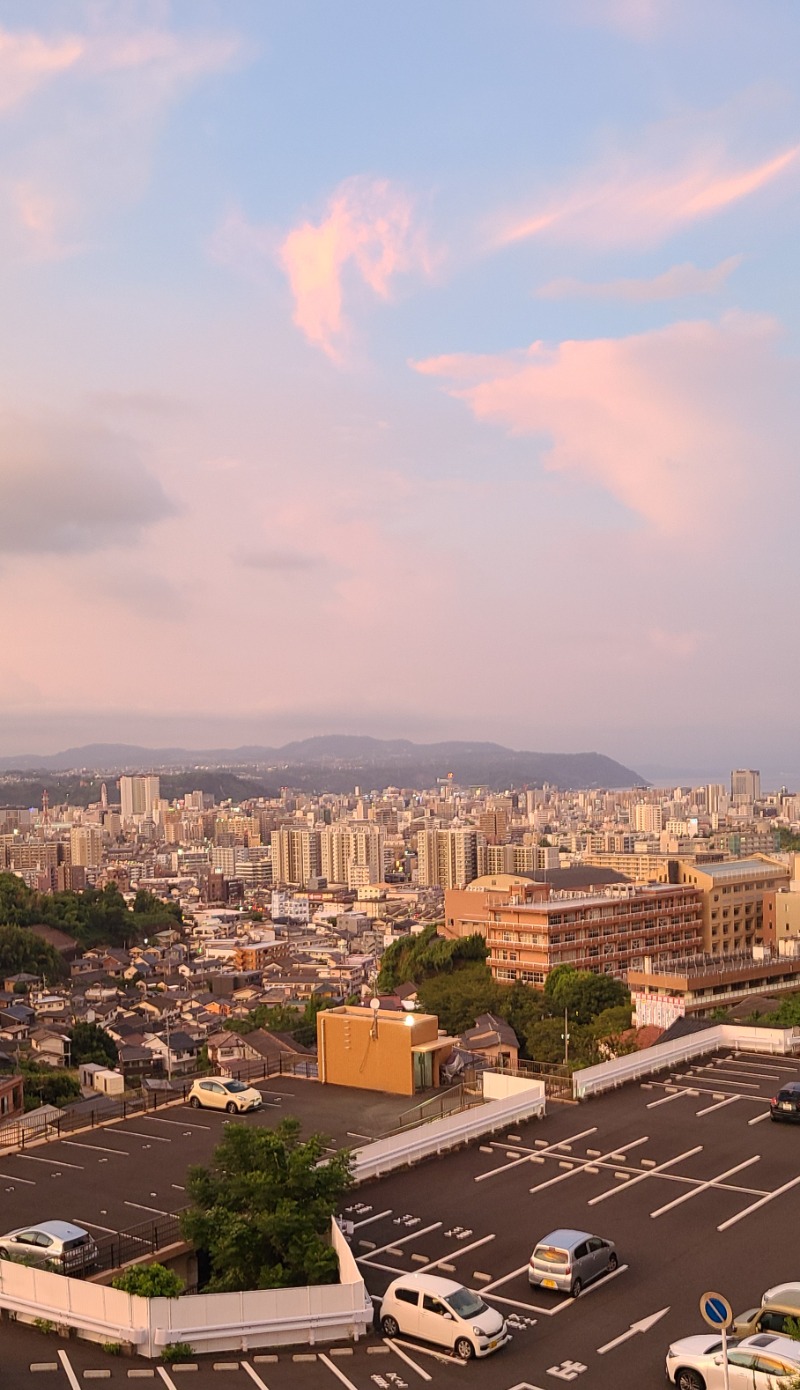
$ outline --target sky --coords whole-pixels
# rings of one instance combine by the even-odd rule
[[[800,778],[796,730],[799,473],[800,10],[794,0],[404,0],[402,6],[343,0],[0,0],[0,754],[45,753],[91,740],[210,748],[344,731],[427,741],[463,737],[546,751],[599,750],[641,770],[759,766],[777,779]]]

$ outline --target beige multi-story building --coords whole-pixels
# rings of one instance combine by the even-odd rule
[[[368,822],[347,825],[343,823],[320,831],[321,847],[321,873],[331,883],[342,883],[353,889],[383,882],[385,867],[385,832],[383,826]]]
[[[486,845],[483,835],[475,828],[457,828],[446,830],[421,830],[417,834],[418,882],[420,886],[436,886],[444,889],[461,888],[482,874],[484,870]]]
[[[760,800],[761,796],[760,771],[751,769],[738,769],[731,772],[731,798],[734,806],[747,804]]]
[[[755,858],[703,865],[691,860],[670,860],[669,881],[695,886],[702,893],[703,915],[703,951],[715,955],[726,955],[750,952],[754,946],[764,944],[764,900],[765,894],[789,887],[790,871],[788,866],[765,858]]]
[[[272,867],[272,883],[277,884],[290,884],[305,887],[321,876],[321,832],[311,829],[287,827],[275,830],[271,833]]]
[[[73,826],[70,831],[70,851],[71,865],[77,867],[97,868],[101,866],[103,858],[103,834],[99,827],[90,825]]]
[[[121,801],[121,815],[123,823],[154,817],[160,798],[160,780],[158,776],[149,775],[145,776],[121,776],[119,782]]]
[[[635,832],[650,835],[659,834],[663,827],[663,814],[661,806],[648,802],[636,804],[633,808],[632,824]]]

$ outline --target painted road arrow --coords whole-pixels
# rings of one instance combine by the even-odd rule
[[[597,1354],[602,1355],[623,1343],[636,1334],[648,1331],[670,1310],[668,1306],[661,1310],[632,1324],[629,1329],[616,1338],[597,1349]]]

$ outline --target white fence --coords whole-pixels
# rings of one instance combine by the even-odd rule
[[[577,1071],[573,1075],[573,1092],[576,1099],[583,1099],[631,1081],[669,1068],[690,1058],[707,1054],[722,1047],[764,1053],[787,1054],[800,1047],[800,1037],[791,1029],[761,1028],[727,1024],[720,1024],[674,1041],[655,1045],[642,1051]]]
[[[40,1319],[73,1329],[89,1341],[130,1343],[140,1355],[156,1358],[168,1343],[185,1342],[198,1352],[238,1351],[289,1344],[313,1344],[320,1333],[326,1341],[358,1338],[372,1323],[372,1306],[356,1262],[337,1224],[332,1222],[332,1242],[339,1261],[339,1284],[217,1294],[201,1294],[172,1299],[145,1299],[103,1286],[5,1261],[0,1264],[0,1306],[25,1321]]]
[[[356,1183],[360,1183],[457,1147],[516,1122],[545,1113],[545,1088],[543,1082],[484,1072],[484,1095],[497,1096],[474,1108],[426,1123],[406,1133],[390,1136],[355,1150],[353,1157],[353,1171]]]

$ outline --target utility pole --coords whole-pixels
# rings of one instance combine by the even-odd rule
[[[565,1007],[564,1014],[564,1030],[563,1034],[564,1046],[564,1062],[565,1066],[568,1065],[569,1055],[569,1041],[570,1035],[568,1029],[568,1011]]]

